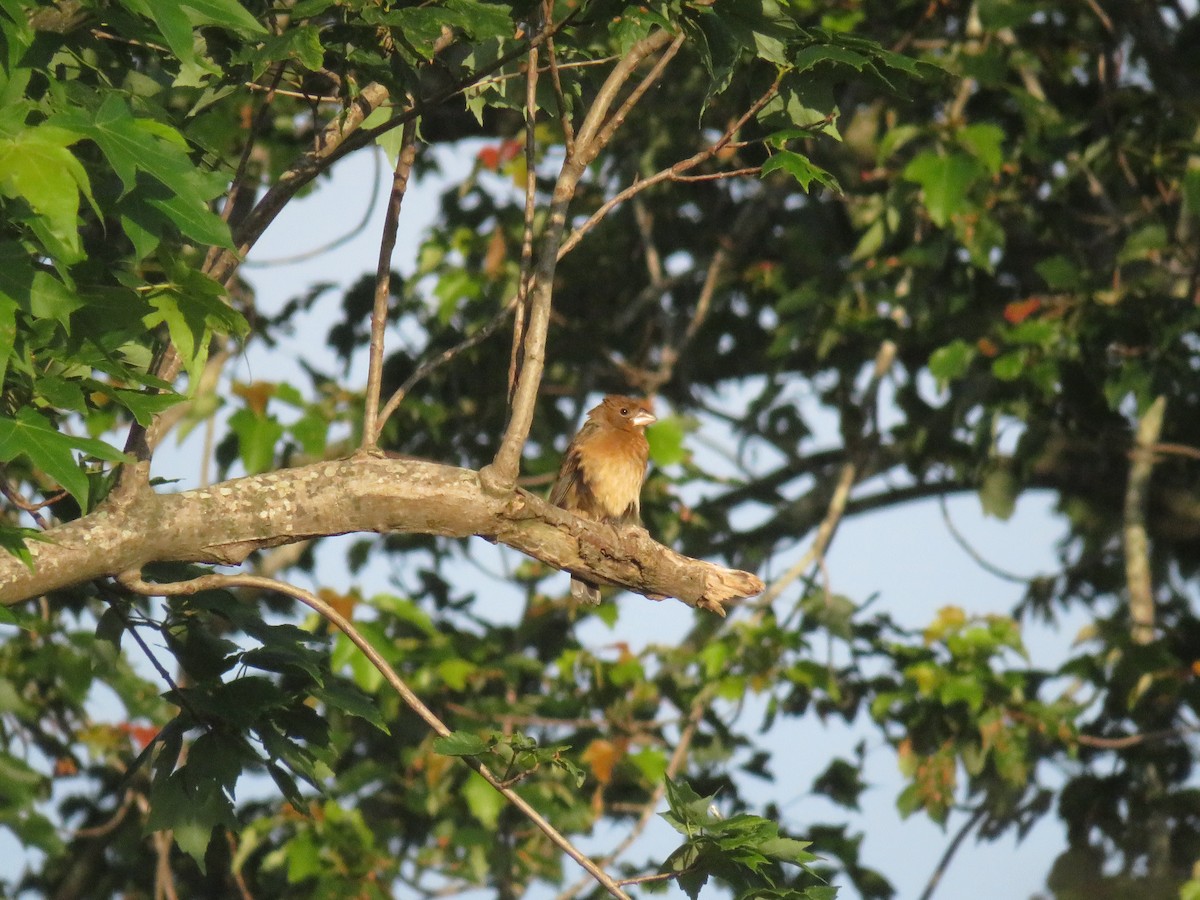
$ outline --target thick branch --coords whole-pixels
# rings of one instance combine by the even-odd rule
[[[1125,497],[1123,539],[1130,610],[1130,615],[1133,622],[1133,639],[1138,643],[1148,643],[1153,639],[1155,614],[1146,523],[1146,506],[1149,493],[1149,484],[1155,461],[1153,449],[1161,433],[1167,398],[1160,396],[1149,407],[1139,421],[1135,442],[1136,449],[1130,468]]]
[[[582,520],[522,491],[498,497],[483,490],[476,471],[426,462],[361,456],[232,480],[203,489],[174,494],[157,494],[146,488],[124,502],[46,532],[43,540],[30,545],[36,567],[31,572],[16,557],[0,555],[0,602],[9,604],[162,560],[238,564],[255,551],[320,536],[360,532],[407,532],[459,537],[475,535],[509,546],[555,567],[647,595],[675,597],[689,605],[723,614],[723,603],[758,593],[764,586],[756,576],[683,556],[656,542],[640,528],[617,532],[612,527]]]

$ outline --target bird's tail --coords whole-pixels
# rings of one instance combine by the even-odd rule
[[[572,596],[579,602],[588,605],[594,606],[599,605],[601,598],[600,589],[594,584],[584,581],[572,578],[570,584],[570,591]]]

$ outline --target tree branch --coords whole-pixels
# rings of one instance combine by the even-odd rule
[[[527,310],[533,275],[532,268],[533,260],[534,222],[536,210],[536,117],[537,109],[536,94],[538,78],[538,48],[534,45],[530,48],[527,66],[525,109],[525,196],[520,266],[514,321],[514,328],[508,376],[508,402],[512,404],[518,374],[523,365],[523,343],[526,336]]]
[[[974,810],[966,822],[955,835],[940,859],[925,888],[921,895],[920,900],[931,900],[936,888],[958,849],[970,832],[983,818],[986,813],[986,806],[982,805]]]
[[[474,535],[512,547],[557,568],[644,594],[674,597],[688,605],[723,615],[725,602],[759,593],[763,586],[755,575],[683,556],[653,540],[642,528],[621,530],[578,518],[522,490],[499,496],[483,491],[479,472],[411,459],[359,456],[222,482],[207,488],[172,494],[158,494],[146,487],[123,504],[113,505],[45,532],[43,541],[31,542],[32,571],[11,555],[0,553],[0,603],[11,604],[58,589],[137,568],[154,561],[185,561],[236,565],[256,551],[321,536],[360,532],[430,534],[461,538]]]
[[[1166,403],[1166,396],[1159,396],[1144,413],[1139,421],[1135,439],[1135,450],[1130,467],[1125,497],[1123,535],[1130,614],[1133,624],[1132,638],[1138,643],[1148,643],[1153,639],[1155,612],[1149,557],[1149,546],[1145,518],[1150,479],[1155,462],[1154,447],[1161,433]]]
[[[416,154],[415,136],[416,128],[414,121],[408,121],[403,128],[401,145],[393,175],[393,182],[381,236],[371,323],[368,375],[364,401],[364,414],[360,450],[371,450],[376,446],[379,435],[378,423],[386,327],[391,280],[391,263],[397,235],[401,207]]]

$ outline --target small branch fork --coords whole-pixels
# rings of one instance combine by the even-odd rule
[[[233,588],[248,588],[274,592],[289,596],[308,606],[344,633],[359,649],[410,709],[415,713],[439,736],[448,736],[452,731],[416,694],[352,623],[331,606],[309,591],[274,579],[250,575],[234,575],[212,574],[183,582],[160,584],[145,582],[136,571],[119,575],[119,582],[129,590],[149,596],[170,596],[189,595],[206,590]],[[562,850],[582,867],[612,896],[626,900],[631,899],[608,874],[581,851],[523,798],[491,771],[479,757],[463,757],[464,761]]]

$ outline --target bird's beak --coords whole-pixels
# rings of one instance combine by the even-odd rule
[[[636,427],[644,427],[657,421],[656,416],[652,413],[646,410],[640,410],[629,421]]]

